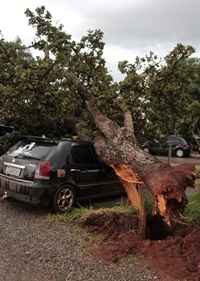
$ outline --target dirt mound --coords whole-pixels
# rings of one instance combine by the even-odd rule
[[[115,212],[108,209],[102,209],[104,210],[99,209],[101,210],[93,211],[81,219],[81,224],[84,228],[85,226],[89,232],[95,232],[99,234],[103,234],[104,235],[104,239],[117,237],[121,234],[129,232],[129,231],[136,232],[136,231],[138,224],[138,218],[132,214],[130,214],[122,212]]]
[[[174,234],[168,237],[164,240],[159,240],[155,241],[149,240],[141,240],[136,233],[137,222],[137,218],[130,214],[122,214],[111,212],[107,213],[103,212],[92,214],[81,223],[86,226],[88,230],[103,234],[101,239],[91,245],[90,251],[107,262],[115,262],[120,258],[132,254],[142,256],[144,256],[153,269],[158,271],[161,276],[168,276],[172,278],[172,280],[200,281],[200,226],[179,226]],[[166,280],[166,277],[161,277],[161,280]]]
[[[134,252],[135,254],[135,245],[137,244],[138,238],[136,231],[138,225],[138,221],[137,217],[132,214],[128,214],[123,212],[116,212],[104,209],[93,212],[82,218],[81,223],[82,226],[87,228],[88,232],[97,233],[102,235],[101,240],[91,245],[90,249],[93,254],[101,257],[105,261],[109,263],[112,262],[116,262],[118,259]]]

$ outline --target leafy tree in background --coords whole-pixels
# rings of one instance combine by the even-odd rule
[[[95,127],[92,119],[86,108],[86,102],[90,99],[95,99],[99,109],[122,125],[122,111],[129,109],[132,113],[137,136],[142,142],[142,136],[151,137],[175,133],[179,133],[191,138],[191,130],[194,119],[199,117],[200,87],[200,59],[190,58],[194,51],[192,47],[179,44],[163,59],[151,53],[143,58],[137,57],[133,64],[126,61],[119,63],[119,69],[124,75],[124,79],[118,83],[114,83],[107,70],[103,56],[104,45],[103,38],[103,32],[99,30],[90,31],[77,42],[72,39],[71,35],[65,32],[62,25],[55,25],[51,15],[43,6],[38,8],[33,12],[27,8],[25,13],[30,26],[35,29],[35,38],[30,47],[26,46],[18,39],[12,42],[8,42],[2,37],[0,41],[0,61],[1,65],[0,74],[0,106],[1,121],[15,125],[22,133],[38,135],[61,136],[69,134],[78,134],[83,138],[94,135]]]
[[[109,108],[109,100],[112,100],[116,92],[110,75],[109,75],[105,66],[105,61],[102,57],[103,53],[104,44],[102,40],[103,34],[100,30],[90,31],[78,43],[71,39],[71,35],[64,32],[62,25],[57,26],[53,24],[52,15],[43,7],[39,7],[34,13],[27,9],[26,14],[29,20],[29,24],[36,29],[36,37],[32,45],[28,48],[22,45],[20,41],[8,43],[3,38],[1,41],[1,55],[0,59],[3,66],[0,75],[0,80],[5,81],[4,89],[2,83],[0,90],[1,92],[0,101],[2,105],[7,105],[2,107],[1,116],[2,121],[4,121],[16,124],[19,129],[26,133],[54,135],[68,133],[72,133],[74,125],[82,129],[90,126],[91,121],[85,110],[87,98],[91,95],[98,97],[98,104],[104,108]],[[34,57],[30,54],[29,49],[36,51],[38,55]],[[4,77],[7,72],[9,83],[6,83]]]
[[[189,131],[191,136],[191,130],[188,130],[188,126],[191,122],[192,110],[191,105],[194,100],[194,92],[192,89],[196,72],[197,64],[196,67],[190,57],[194,53],[194,49],[190,46],[186,46],[179,44],[163,59],[159,58],[151,52],[150,55],[143,58],[137,58],[133,64],[128,64],[128,62],[121,62],[119,65],[119,69],[126,75],[124,79],[120,84],[120,90],[126,99],[133,113],[136,127],[138,126],[138,131],[140,133],[142,127],[144,135],[151,137],[159,136],[163,135],[181,133],[187,136],[187,131]],[[198,82],[200,79],[196,78]],[[139,125],[141,122],[142,126]]]

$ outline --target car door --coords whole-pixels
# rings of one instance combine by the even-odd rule
[[[169,146],[166,138],[162,138],[160,141],[160,155],[168,155]]]
[[[116,193],[116,191],[118,186],[118,194],[119,192],[119,183],[118,179],[111,168],[107,166],[99,160],[97,155],[92,144],[76,144],[72,146],[71,153],[71,162],[70,166],[71,174],[74,180],[79,188],[79,197],[84,198],[93,198],[103,196],[109,194]]]
[[[88,144],[73,144],[72,146],[70,160],[70,172],[72,177],[76,184],[79,188],[79,197],[91,197],[95,191],[93,187],[96,186],[98,174],[100,169],[100,167],[97,162],[96,162],[93,154],[92,145]]]
[[[98,185],[98,189],[101,190],[102,195],[118,195],[123,193],[124,191],[124,190],[118,176],[115,173],[113,169],[102,161],[100,160],[95,151],[93,147],[93,151],[95,159],[95,160],[98,164],[99,168],[99,172],[97,174],[97,181],[96,185]]]
[[[151,143],[150,141],[149,147],[149,151],[152,153],[157,155],[158,154],[159,155],[161,150],[161,146],[158,140],[154,139]]]

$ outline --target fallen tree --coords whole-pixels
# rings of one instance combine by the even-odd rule
[[[120,179],[127,194],[129,201],[138,212],[139,222],[139,231],[141,236],[145,237],[146,229],[146,213],[144,205],[143,191],[145,188],[149,190],[153,196],[154,202],[153,215],[161,217],[170,228],[173,224],[174,221],[184,208],[187,202],[185,191],[186,187],[193,186],[195,177],[194,174],[194,165],[183,165],[172,167],[160,161],[142,150],[137,143],[134,133],[134,129],[132,117],[130,112],[124,112],[124,126],[121,127],[99,111],[96,107],[94,102],[88,102],[88,108],[94,119],[97,127],[100,130],[101,134],[95,138],[95,147],[98,155],[109,165],[113,168]]]

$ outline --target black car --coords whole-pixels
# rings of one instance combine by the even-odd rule
[[[170,135],[169,137],[163,138],[159,140],[148,141],[143,144],[142,148],[146,151],[156,155],[168,155],[170,146],[171,146],[172,154],[172,156],[179,157],[187,157],[190,155],[191,151],[191,146],[187,143],[185,139],[179,136],[174,135]]]
[[[7,126],[3,124],[0,124],[0,138],[6,135],[8,135],[13,134],[15,130],[13,126]]]
[[[13,126],[8,126],[0,123],[0,156],[5,153],[8,149],[8,148],[14,144],[15,144],[18,139],[20,135],[19,132],[17,132]]]
[[[15,145],[5,154],[0,159],[0,187],[3,189],[5,197],[11,197],[21,201],[37,204],[41,203],[50,204],[56,212],[64,212],[70,209],[79,200],[122,194],[122,187],[118,179],[113,170],[100,160],[96,154],[93,144],[88,142],[67,140],[53,140],[44,138],[28,137],[21,140]]]

